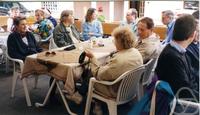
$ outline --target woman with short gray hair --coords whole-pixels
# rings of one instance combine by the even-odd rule
[[[90,58],[90,65],[93,76],[98,80],[107,81],[113,81],[116,79],[125,72],[132,69],[136,68],[142,65],[143,64],[143,60],[141,55],[137,49],[133,48],[133,46],[135,43],[135,39],[136,39],[133,34],[129,27],[118,27],[113,31],[112,35],[114,38],[113,42],[116,48],[117,51],[118,52],[114,54],[106,65],[102,66],[101,66],[91,51],[86,51],[86,56]],[[116,97],[117,93],[118,87],[117,85],[111,86],[107,86],[100,84],[95,84],[95,90],[111,98]],[[95,107],[94,111],[98,113],[100,109],[95,109],[101,107],[97,104]]]

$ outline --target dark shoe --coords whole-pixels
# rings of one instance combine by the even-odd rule
[[[93,114],[96,115],[103,115],[103,112],[101,106],[97,104],[96,103],[93,110]]]

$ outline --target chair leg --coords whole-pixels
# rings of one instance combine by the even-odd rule
[[[6,67],[6,73],[8,73],[9,69],[9,60],[6,56],[5,60],[6,58],[6,63],[5,61]]]
[[[12,85],[11,97],[14,97],[16,84],[18,77],[17,73],[15,72],[13,72]]]
[[[36,75],[34,75],[35,79],[34,85],[34,89],[38,88],[37,87],[38,81],[38,76]]]
[[[137,101],[138,101],[143,97],[144,93],[143,85],[141,84],[139,84],[139,87],[137,88],[139,88],[136,95],[137,97]]]
[[[111,102],[107,102],[108,109],[109,111],[109,115],[117,115],[117,107],[116,103]]]
[[[84,115],[89,115],[90,111],[91,104],[93,92],[93,84],[94,84],[90,79],[88,93],[86,102],[86,106]]]
[[[31,102],[29,94],[27,85],[26,80],[26,78],[23,78],[22,80],[25,94],[26,98],[27,106],[32,106],[31,103]]]
[[[85,111],[84,115],[89,115],[90,111],[91,104],[92,100],[92,94],[93,92],[88,91],[88,95],[87,98]]]

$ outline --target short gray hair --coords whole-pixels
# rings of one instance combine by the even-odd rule
[[[135,15],[135,19],[136,18],[138,17],[138,13],[136,9],[135,8],[131,8],[128,10],[131,10],[131,15]]]
[[[63,10],[60,17],[60,21],[63,22],[69,15],[73,15],[73,11],[71,10]]]
[[[171,18],[169,19],[173,19],[174,17],[174,13],[170,10],[164,10],[166,11],[162,11],[162,15],[163,14],[167,16]]]

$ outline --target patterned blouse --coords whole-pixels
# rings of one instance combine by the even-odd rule
[[[42,38],[40,39],[45,39],[50,36],[53,32],[54,27],[51,21],[47,19],[45,19],[39,22],[37,22],[33,25],[36,26],[36,29],[33,30],[33,33],[38,35]]]

